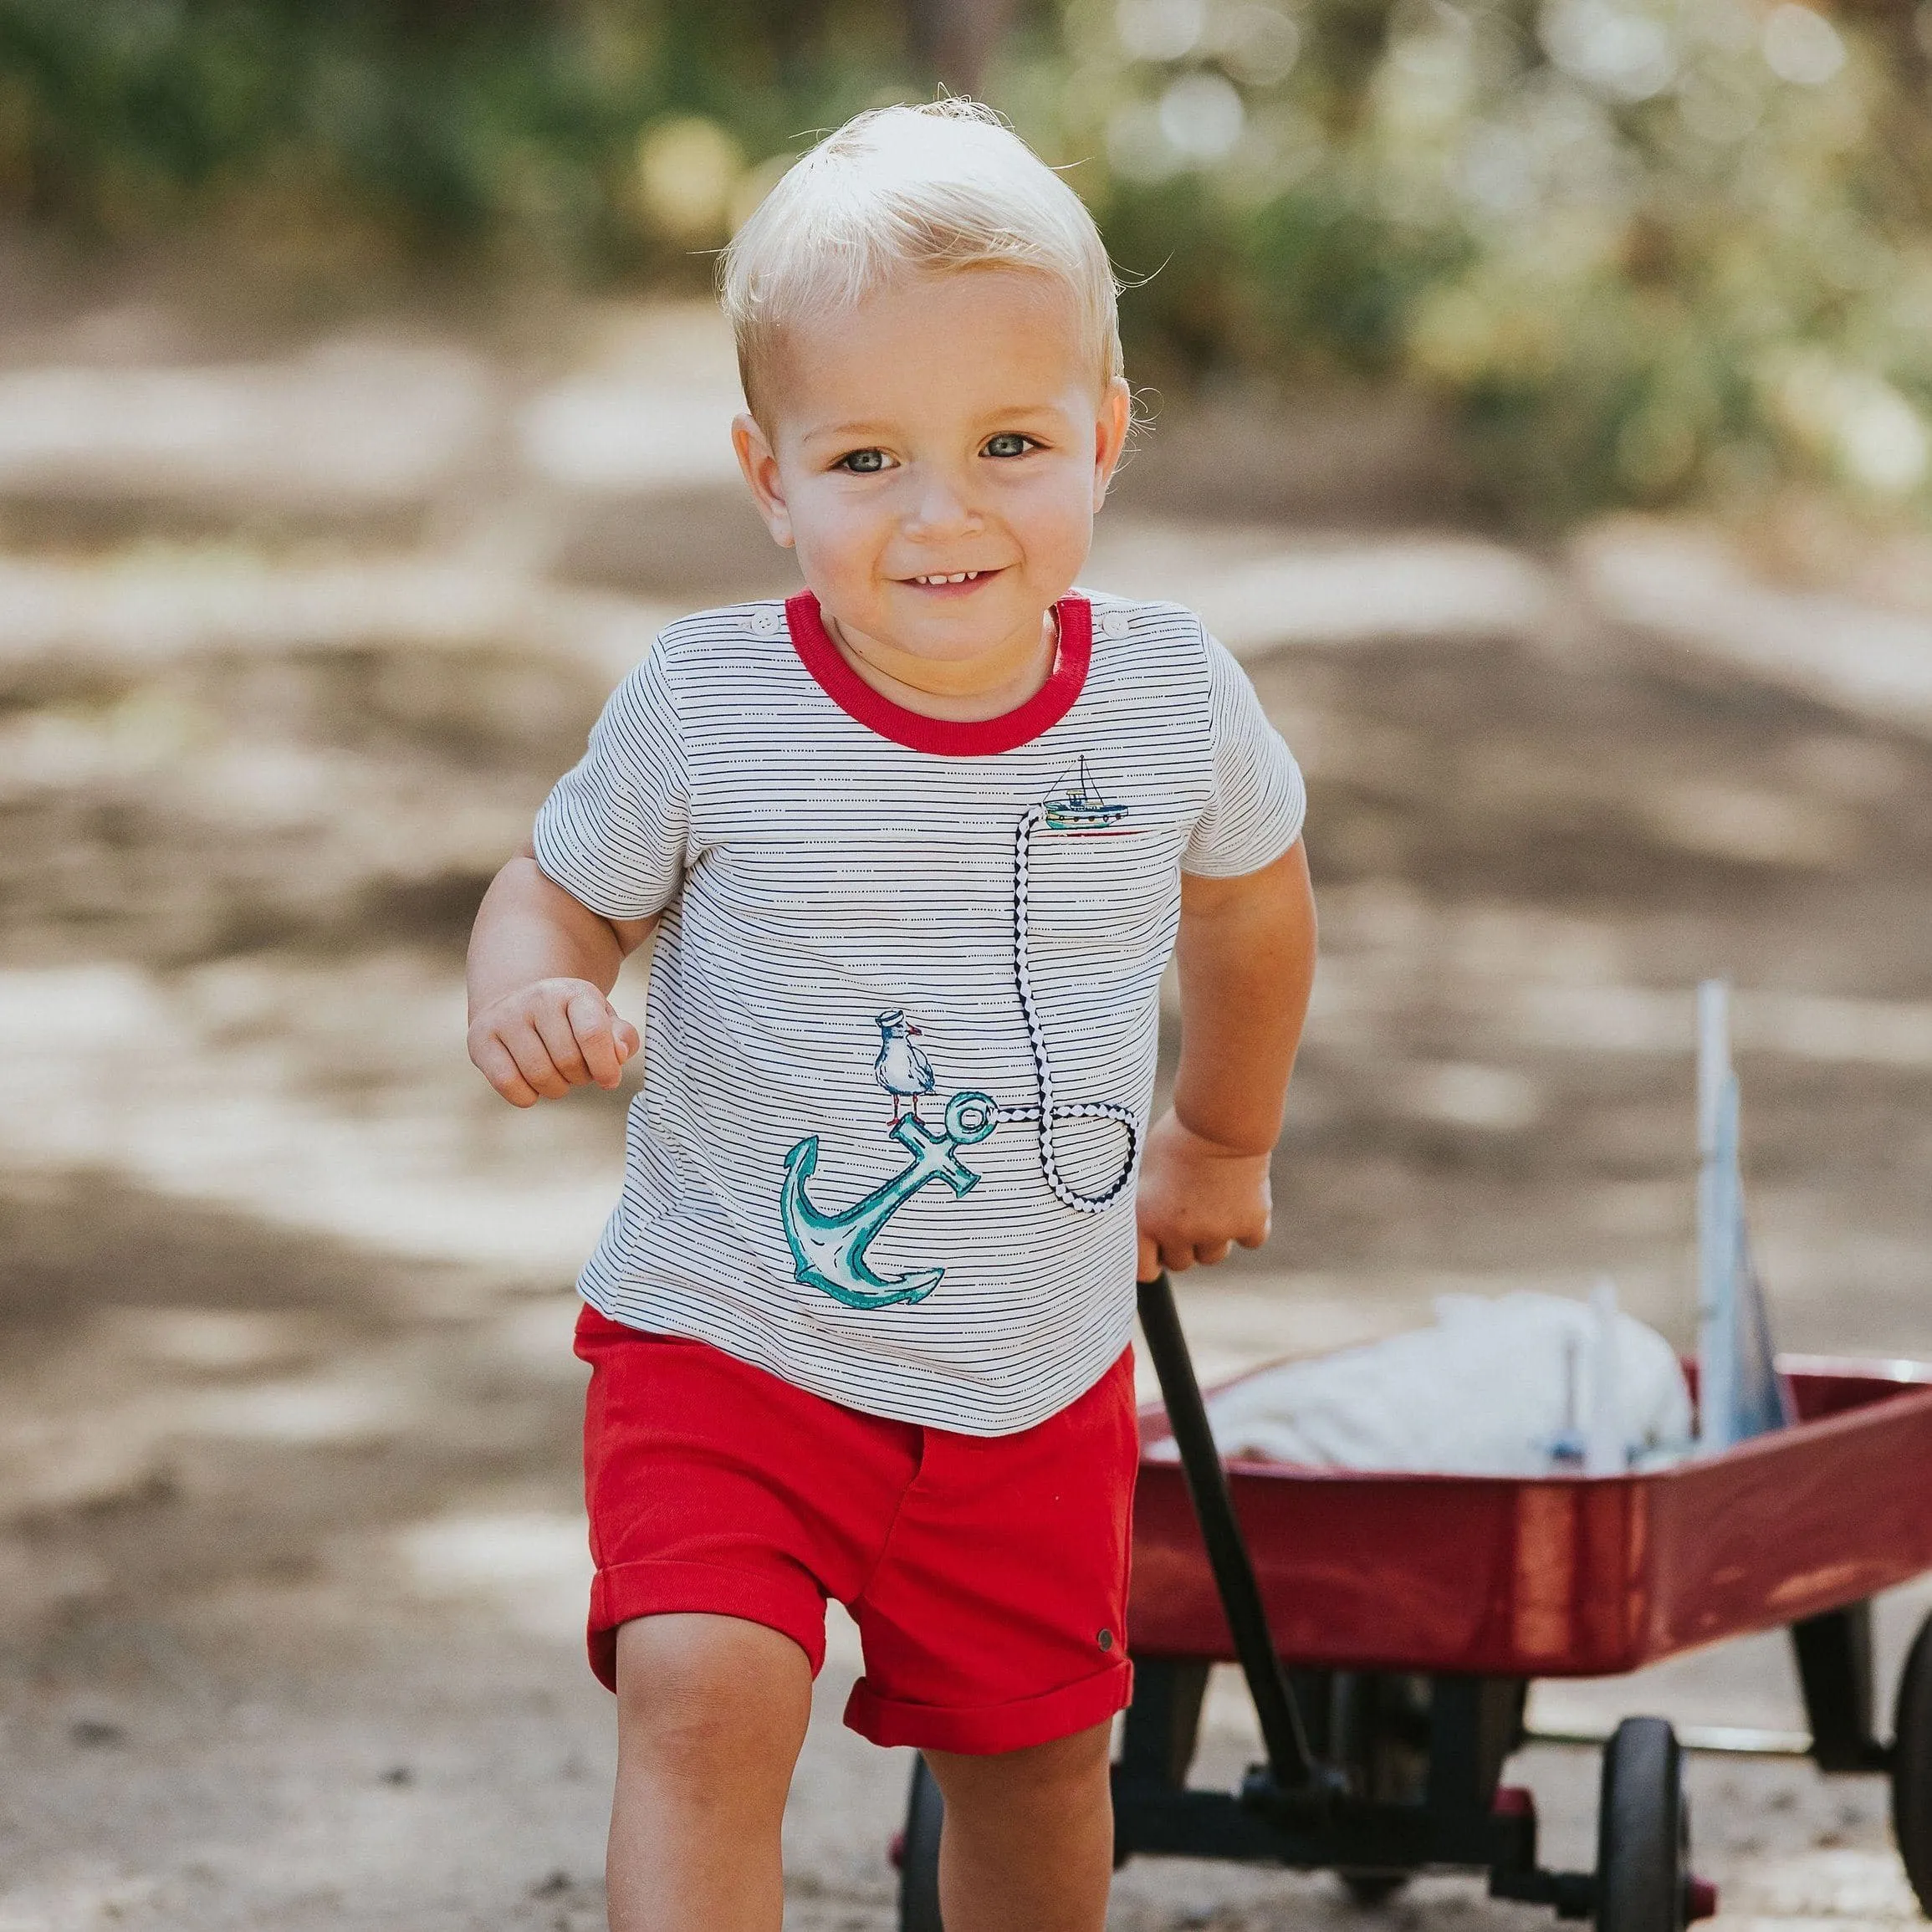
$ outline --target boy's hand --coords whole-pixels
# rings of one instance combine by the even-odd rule
[[[1153,1126],[1143,1157],[1137,1196],[1139,1280],[1151,1280],[1161,1269],[1180,1272],[1199,1262],[1209,1265],[1224,1260],[1234,1244],[1257,1248],[1267,1239],[1270,1224],[1270,1156],[1232,1151],[1193,1132],[1169,1110]]]
[[[572,1087],[590,1083],[609,1089],[618,1086],[623,1065],[641,1046],[637,1030],[617,1015],[599,988],[583,979],[549,978],[501,997],[478,1014],[469,1026],[468,1040],[470,1058],[501,1096],[520,1108],[534,1106],[540,1098],[560,1098]]]

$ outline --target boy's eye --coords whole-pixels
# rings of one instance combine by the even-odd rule
[[[1010,457],[1022,455],[1037,446],[1033,439],[1019,432],[1000,432],[989,439],[984,453],[994,457]]]
[[[840,458],[835,466],[856,474],[872,474],[880,473],[887,467],[887,460],[884,452],[875,447],[850,452]]]

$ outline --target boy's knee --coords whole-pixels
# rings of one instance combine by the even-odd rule
[[[1071,1804],[1107,1789],[1112,1727],[1105,1722],[1066,1738],[1008,1752],[981,1755],[926,1752],[928,1763],[949,1804],[972,1803],[985,1792],[1002,1802],[1035,1805]]]
[[[698,1771],[724,1763],[744,1766],[777,1751],[796,1750],[809,1715],[811,1683],[809,1661],[795,1643],[775,1631],[726,1617],[667,1616],[641,1618],[621,1627],[616,1645],[620,1736],[625,1747],[644,1751],[671,1768]]]

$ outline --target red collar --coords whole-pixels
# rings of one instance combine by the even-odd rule
[[[1060,642],[1055,667],[1045,685],[1027,701],[1008,713],[985,720],[960,721],[931,718],[895,703],[866,682],[841,654],[825,630],[816,597],[805,590],[790,598],[785,606],[791,641],[802,662],[826,695],[853,719],[894,743],[915,751],[953,757],[989,756],[1012,750],[1040,736],[1068,713],[1084,688],[1091,655],[1091,607],[1085,599],[1069,595],[1055,606]]]

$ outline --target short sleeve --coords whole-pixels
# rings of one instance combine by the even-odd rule
[[[537,816],[534,842],[538,864],[548,877],[590,909],[610,919],[645,919],[662,911],[679,890],[684,868],[689,821],[687,767],[679,721],[657,649],[613,693],[590,735],[585,757],[555,785]]]
[[[1210,636],[1206,639],[1214,785],[1212,795],[1193,828],[1182,861],[1183,871],[1208,877],[1232,877],[1258,871],[1286,852],[1302,835],[1306,797],[1301,769],[1279,733],[1271,725],[1248,677],[1225,647]]]

